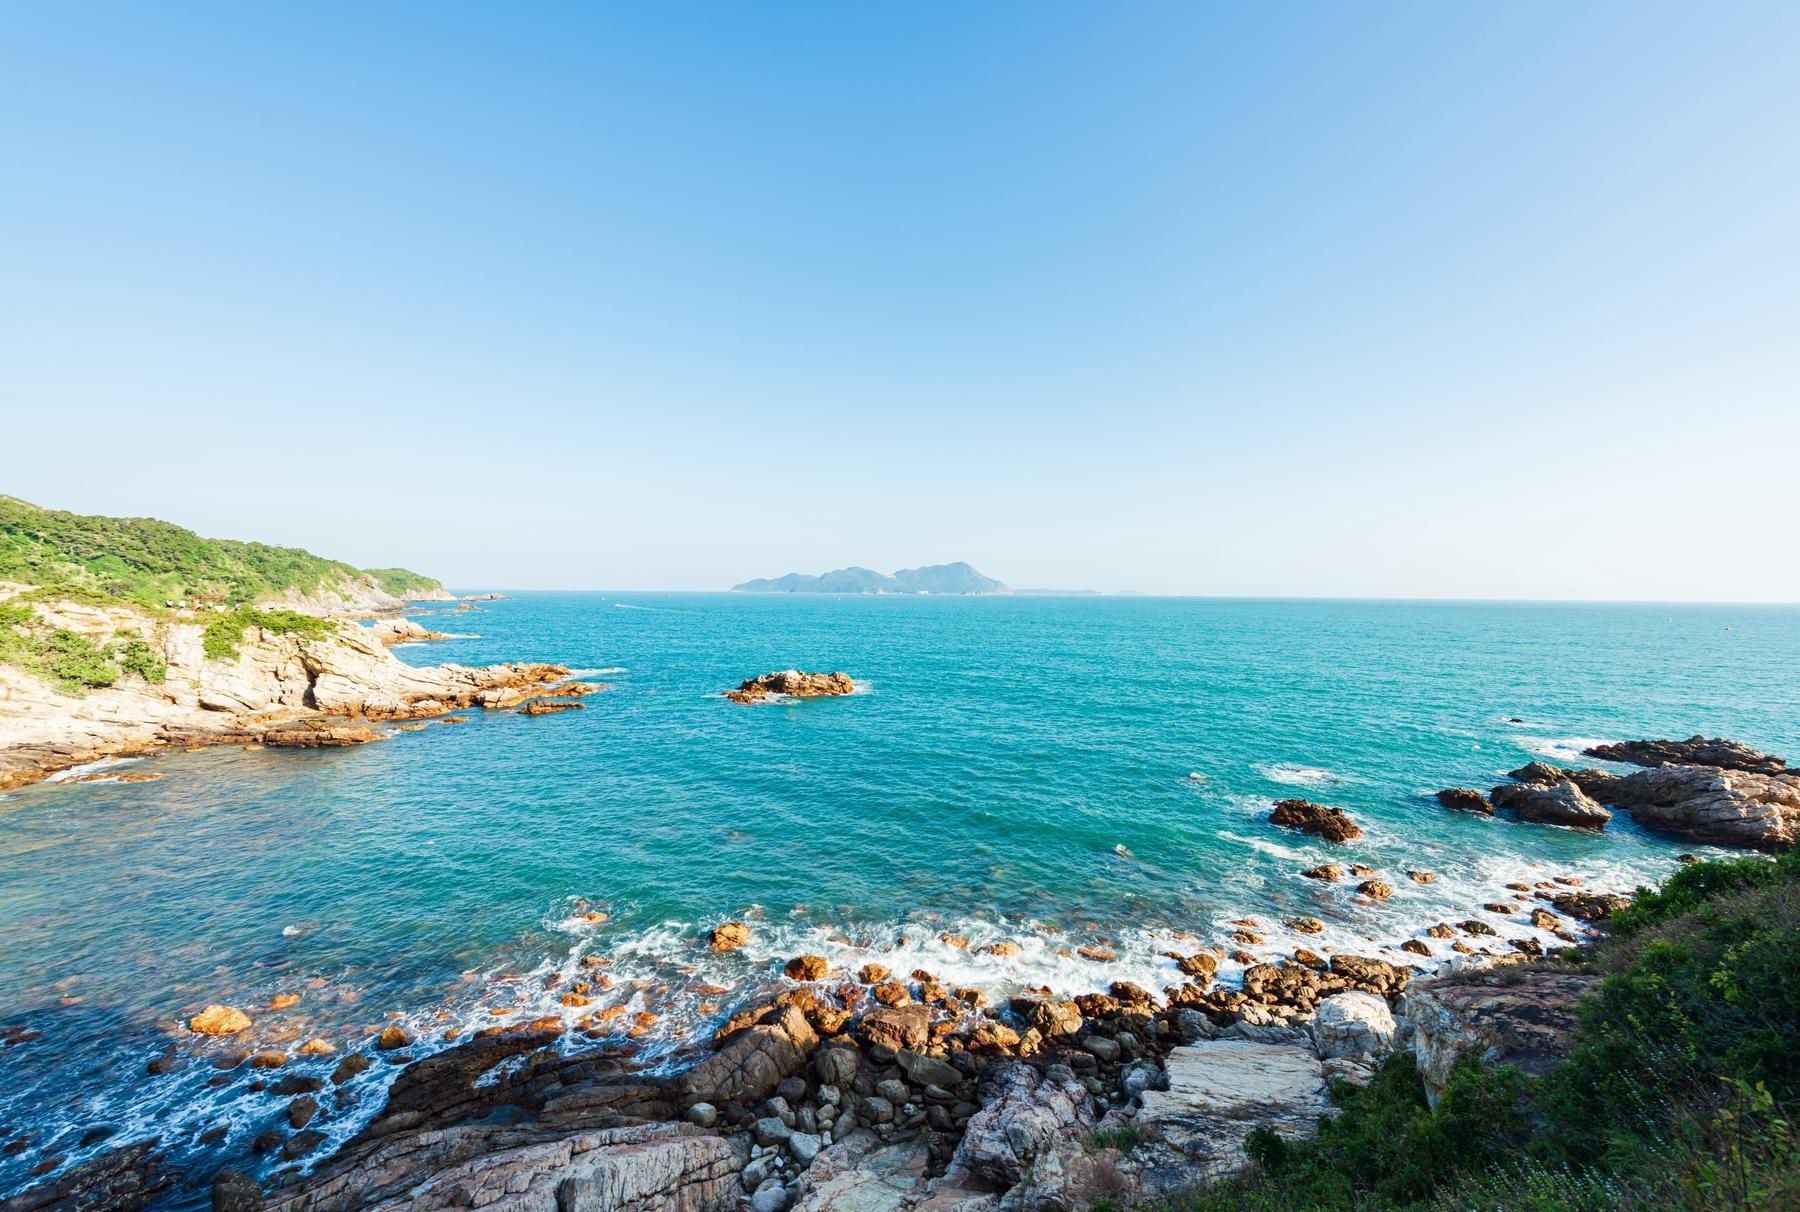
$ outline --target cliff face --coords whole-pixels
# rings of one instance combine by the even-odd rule
[[[569,676],[562,666],[531,664],[414,668],[391,656],[372,631],[347,622],[325,623],[313,631],[283,633],[256,625],[246,627],[232,657],[206,656],[205,615],[170,622],[124,605],[39,604],[33,608],[42,624],[98,640],[139,639],[166,662],[167,674],[159,684],[129,676],[110,686],[72,694],[17,666],[0,665],[0,789],[34,781],[70,765],[170,746],[256,734],[278,723],[332,716],[377,719],[423,718],[461,708],[513,706]]]

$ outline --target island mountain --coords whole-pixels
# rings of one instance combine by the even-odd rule
[[[856,565],[815,576],[795,573],[772,579],[760,578],[732,586],[732,592],[763,593],[903,594],[967,595],[1011,593],[1006,584],[982,574],[964,561],[896,571],[891,577]]]

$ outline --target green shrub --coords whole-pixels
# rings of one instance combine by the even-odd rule
[[[327,635],[335,630],[335,624],[328,620],[286,609],[263,610],[248,606],[214,616],[203,631],[203,652],[208,659],[235,659],[245,630],[253,626],[276,635],[297,634],[317,637]]]
[[[167,665],[161,654],[143,640],[134,638],[126,641],[121,645],[115,645],[117,661],[123,671],[137,675],[150,684],[163,684],[167,679]]]
[[[49,599],[107,603],[123,600],[156,609],[165,601],[182,599],[239,604],[269,599],[291,589],[306,593],[365,575],[354,567],[295,548],[204,538],[184,528],[154,519],[87,516],[46,509],[0,495],[0,578],[41,587]],[[404,569],[381,569],[369,574],[392,593],[441,587],[437,582]]]
[[[33,645],[26,660],[26,668],[69,692],[108,686],[117,681],[122,671],[104,650],[77,632],[59,628]]]

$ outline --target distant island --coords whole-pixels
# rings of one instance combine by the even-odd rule
[[[889,576],[865,568],[853,566],[815,575],[792,573],[773,579],[759,578],[733,586],[731,592],[762,593],[986,595],[1011,593],[1004,583],[983,575],[965,561],[900,570]]]

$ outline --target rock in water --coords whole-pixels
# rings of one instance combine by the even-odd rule
[[[1600,792],[1608,803],[1631,812],[1634,819],[1644,827],[1711,844],[1778,852],[1800,841],[1800,773],[1766,774],[1730,768],[1670,765],[1639,771],[1619,779]]]
[[[1697,735],[1685,741],[1657,740],[1640,740],[1593,746],[1582,751],[1585,756],[1649,767],[1676,765],[1702,766],[1770,775],[1782,774],[1786,769],[1786,760],[1759,751],[1735,741]]]
[[[1514,813],[1523,821],[1601,830],[1611,818],[1611,813],[1581,790],[1573,781],[1563,779],[1554,783],[1538,783],[1507,785],[1494,788],[1491,799],[1496,808]]]
[[[1276,803],[1270,817],[1271,823],[1290,828],[1334,842],[1341,842],[1361,836],[1363,831],[1340,809],[1317,804],[1303,799],[1287,799]]]
[[[838,696],[852,694],[855,688],[853,680],[843,672],[817,673],[789,669],[770,673],[744,681],[737,689],[725,692],[725,697],[737,702],[748,703],[760,702],[772,695],[799,697]]]
[[[1489,815],[1493,814],[1493,807],[1486,797],[1477,791],[1465,788],[1448,788],[1438,792],[1436,796],[1439,803],[1447,808]]]
[[[709,933],[709,946],[712,951],[719,953],[727,952],[747,945],[751,937],[750,927],[742,922],[727,922],[714,927]]]
[[[239,1033],[249,1029],[252,1023],[248,1015],[238,1009],[218,1004],[208,1006],[189,1020],[188,1028],[195,1033],[213,1036],[225,1036]]]

